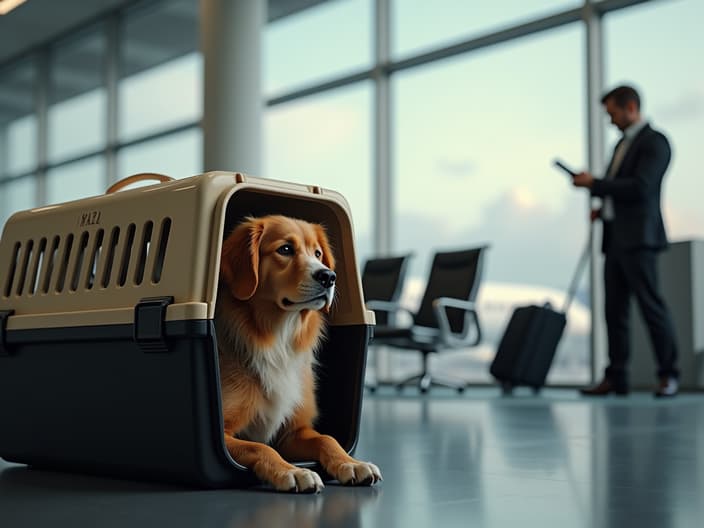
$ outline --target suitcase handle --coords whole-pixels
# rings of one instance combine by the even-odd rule
[[[590,224],[590,229],[588,238],[579,260],[570,284],[562,310],[566,315],[576,295],[577,288],[578,288],[583,271],[591,256],[592,240],[593,232]]]
[[[172,181],[175,179],[164,174],[154,173],[139,173],[124,178],[113,184],[107,189],[105,194],[111,194],[116,192],[127,186],[140,181],[150,180],[162,182],[162,183]]]

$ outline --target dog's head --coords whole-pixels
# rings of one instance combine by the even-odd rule
[[[223,243],[221,266],[222,277],[234,297],[241,300],[271,301],[283,311],[293,311],[329,309],[334,297],[336,275],[334,271],[334,259],[325,230],[321,225],[279,215],[272,215],[256,218],[248,218],[237,226]]]

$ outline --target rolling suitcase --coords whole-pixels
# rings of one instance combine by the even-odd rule
[[[491,375],[500,383],[505,394],[510,394],[515,386],[523,385],[531,387],[536,393],[543,386],[566,325],[566,314],[574,298],[581,274],[589,256],[591,245],[590,238],[580,258],[565,301],[562,311],[555,310],[550,304],[521,306],[515,309],[505,330],[490,368]]]

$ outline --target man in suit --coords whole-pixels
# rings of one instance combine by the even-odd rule
[[[608,341],[609,363],[602,381],[596,386],[580,390],[583,395],[602,396],[612,393],[626,395],[629,390],[627,365],[630,352],[629,317],[630,299],[634,295],[646,323],[658,366],[657,373],[659,380],[655,393],[657,397],[675,396],[678,390],[677,347],[672,319],[658,287],[657,259],[659,252],[667,248],[667,239],[660,207],[662,180],[671,159],[670,146],[665,136],[652,128],[641,116],[639,94],[631,86],[620,86],[606,93],[601,101],[613,124],[624,134],[616,146],[604,178],[597,178],[588,172],[581,172],[573,178],[574,186],[588,188],[593,196],[602,198],[602,207],[591,212],[592,220],[600,219],[603,224],[602,250],[605,256],[604,271],[605,307]]]

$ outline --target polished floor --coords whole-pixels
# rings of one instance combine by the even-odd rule
[[[0,524],[3,528],[60,527],[367,527],[390,528],[502,527],[689,528],[704,526],[704,394],[682,395],[670,401],[655,400],[648,394],[634,394],[626,398],[587,400],[568,390],[547,390],[539,397],[518,392],[513,398],[502,398],[497,389],[479,388],[460,396],[438,390],[424,397],[409,391],[399,396],[390,391],[366,397],[357,456],[379,464],[385,479],[377,488],[344,488],[330,484],[318,495],[295,496],[258,490],[197,491],[157,485],[37,471],[0,461]]]

